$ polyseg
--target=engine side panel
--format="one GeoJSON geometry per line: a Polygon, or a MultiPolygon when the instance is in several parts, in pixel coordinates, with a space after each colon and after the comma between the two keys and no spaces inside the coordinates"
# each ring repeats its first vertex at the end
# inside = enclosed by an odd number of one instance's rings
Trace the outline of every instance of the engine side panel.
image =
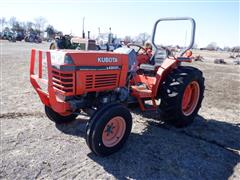
{"type": "Polygon", "coordinates": [[[129,67],[128,66],[128,55],[126,54],[99,52],[92,51],[82,52],[84,51],[78,52],[70,52],[68,51],[67,55],[70,55],[74,62],[75,78],[75,95],[80,95],[84,94],[88,92],[99,92],[108,90],[112,90],[118,87],[124,87],[126,83],[126,80],[129,67]]]}
{"type": "Polygon", "coordinates": [[[112,90],[118,87],[119,87],[121,72],[120,70],[101,70],[89,71],[85,70],[81,71],[81,70],[76,72],[76,94],[79,95],[84,94],[88,92],[99,92],[107,90],[112,90]]]}

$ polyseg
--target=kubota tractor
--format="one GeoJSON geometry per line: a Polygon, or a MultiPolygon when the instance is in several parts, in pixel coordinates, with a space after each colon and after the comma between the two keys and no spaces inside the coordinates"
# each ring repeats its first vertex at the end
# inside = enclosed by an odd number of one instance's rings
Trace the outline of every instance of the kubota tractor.
{"type": "MultiPolygon", "coordinates": [[[[45,111],[48,118],[56,123],[66,123],[74,120],[81,112],[89,112],[90,118],[86,126],[86,142],[89,147],[95,154],[103,156],[111,154],[119,150],[126,141],[131,132],[132,124],[132,116],[126,105],[134,101],[138,103],[141,111],[152,110],[158,110],[160,119],[178,127],[182,127],[188,125],[193,121],[199,110],[203,98],[204,90],[204,79],[201,71],[193,67],[180,65],[183,62],[191,62],[191,52],[188,50],[193,46],[195,33],[195,21],[191,18],[164,18],[157,21],[154,26],[152,37],[152,44],[154,48],[154,53],[147,63],[138,64],[137,59],[143,55],[138,52],[134,51],[132,46],[118,49],[114,52],[87,51],[75,50],[50,50],[45,52],[33,49],[31,53],[30,74],[30,80],[45,107],[45,111]],[[173,21],[190,20],[192,27],[192,34],[191,41],[188,47],[182,50],[179,56],[175,57],[170,50],[166,47],[156,45],[155,38],[156,29],[159,23],[163,21],[173,21]],[[46,61],[47,73],[47,78],[45,79],[42,74],[44,61],[46,61]],[[38,61],[38,73],[34,72],[36,58],[38,61]],[[148,99],[153,103],[151,107],[144,105],[148,99]],[[47,86],[47,90],[42,89],[41,82],[47,86]],[[155,101],[160,99],[160,105],[155,101]]],[[[145,50],[143,47],[136,45],[144,52],[145,50]]]]}

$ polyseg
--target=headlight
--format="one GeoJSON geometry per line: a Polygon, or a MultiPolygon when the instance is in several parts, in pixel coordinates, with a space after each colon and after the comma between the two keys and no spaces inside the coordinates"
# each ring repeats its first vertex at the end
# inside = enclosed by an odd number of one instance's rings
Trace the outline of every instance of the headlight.
{"type": "Polygon", "coordinates": [[[66,54],[66,52],[59,51],[54,50],[50,51],[51,53],[51,59],[52,65],[57,66],[67,64],[73,64],[73,61],[70,55],[66,54]]]}
{"type": "Polygon", "coordinates": [[[64,63],[65,52],[58,51],[52,50],[51,52],[50,50],[51,56],[51,61],[52,65],[56,65],[54,66],[59,65],[63,65],[64,63]]]}

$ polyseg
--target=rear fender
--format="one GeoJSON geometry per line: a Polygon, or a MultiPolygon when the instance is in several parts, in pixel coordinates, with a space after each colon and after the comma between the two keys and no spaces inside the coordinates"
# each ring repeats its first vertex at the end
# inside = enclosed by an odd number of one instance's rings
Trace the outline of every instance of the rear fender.
{"type": "Polygon", "coordinates": [[[163,64],[158,68],[156,76],[156,81],[155,85],[154,85],[152,90],[153,92],[153,96],[156,97],[158,96],[158,92],[162,83],[170,72],[177,67],[179,62],[177,61],[179,60],[173,59],[167,59],[165,60],[164,60],[163,64]]]}

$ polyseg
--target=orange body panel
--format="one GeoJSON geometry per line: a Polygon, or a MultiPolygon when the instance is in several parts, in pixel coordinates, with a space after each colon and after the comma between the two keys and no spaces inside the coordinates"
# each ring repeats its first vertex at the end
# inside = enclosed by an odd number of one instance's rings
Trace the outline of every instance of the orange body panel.
{"type": "Polygon", "coordinates": [[[30,81],[34,88],[38,94],[43,104],[47,105],[45,106],[50,106],[52,107],[54,111],[58,112],[60,114],[64,115],[68,112],[71,111],[71,108],[69,104],[61,100],[56,96],[55,91],[52,72],[51,59],[50,52],[44,52],[44,54],[46,54],[47,65],[48,71],[48,80],[42,79],[42,57],[43,53],[42,51],[38,51],[39,55],[38,57],[39,67],[38,75],[36,74],[35,74],[34,70],[36,59],[36,51],[34,48],[31,52],[30,69],[30,81]],[[47,84],[48,88],[48,92],[43,91],[43,90],[38,83],[38,81],[39,79],[42,83],[47,84]]]}
{"type": "Polygon", "coordinates": [[[127,55],[123,54],[119,54],[112,52],[94,51],[84,51],[78,50],[80,51],[73,50],[75,51],[69,50],[63,50],[63,52],[66,52],[66,55],[70,55],[72,57],[75,66],[106,66],[106,65],[110,66],[119,65],[123,65],[124,63],[128,63],[127,55]],[[100,57],[118,58],[117,59],[119,60],[116,62],[98,63],[96,59],[100,57]]]}
{"type": "Polygon", "coordinates": [[[134,78],[131,82],[133,86],[138,83],[142,83],[146,85],[147,85],[148,89],[152,91],[152,97],[157,97],[157,95],[159,88],[160,85],[164,80],[167,74],[173,69],[177,67],[178,63],[179,62],[175,59],[166,59],[163,63],[158,69],[155,77],[151,77],[146,75],[138,75],[134,76],[134,78]]]}
{"type": "Polygon", "coordinates": [[[178,63],[179,62],[175,59],[166,59],[163,63],[158,69],[155,77],[151,77],[146,75],[136,75],[132,81],[131,80],[132,86],[132,91],[131,95],[134,96],[138,100],[140,107],[141,110],[145,112],[146,108],[144,105],[144,100],[147,99],[151,99],[153,104],[153,107],[147,109],[155,110],[157,107],[155,100],[156,99],[158,98],[158,92],[161,84],[165,79],[167,75],[168,74],[175,68],[177,67],[178,63]],[[146,88],[142,88],[136,85],[139,83],[142,83],[146,85],[148,87],[146,88]]]}
{"type": "Polygon", "coordinates": [[[70,96],[75,95],[76,92],[75,87],[76,83],[75,78],[75,72],[73,71],[66,72],[58,70],[54,68],[52,68],[52,78],[54,90],[58,92],[60,94],[66,96],[70,96]]]}
{"type": "Polygon", "coordinates": [[[69,103],[61,99],[60,97],[73,96],[78,95],[82,95],[88,92],[102,92],[125,86],[127,77],[128,67],[128,55],[123,54],[100,52],[72,51],[68,51],[64,50],[68,56],[72,58],[74,64],[67,65],[63,64],[58,67],[53,67],[51,61],[51,52],[47,51],[46,52],[40,51],[33,49],[31,53],[30,70],[30,80],[32,84],[39,96],[43,104],[50,107],[55,111],[62,115],[66,115],[72,111],[69,103]],[[46,55],[48,75],[48,79],[42,79],[42,72],[43,54],[46,55]],[[39,69],[36,75],[34,71],[37,51],[39,53],[38,57],[39,69]],[[48,92],[43,91],[43,90],[38,83],[39,80],[48,86],[48,92]]]}
{"type": "Polygon", "coordinates": [[[74,67],[77,69],[74,71],[76,80],[74,85],[75,89],[75,95],[80,95],[84,94],[88,92],[99,92],[108,90],[112,90],[118,87],[124,87],[126,83],[126,80],[128,68],[128,56],[124,54],[121,54],[101,52],[82,51],[80,52],[72,51],[67,51],[67,55],[70,55],[74,62],[74,67]],[[107,62],[103,60],[107,58],[113,59],[114,58],[113,62],[107,62]],[[99,63],[99,58],[104,61],[100,62],[99,63]]]}
{"type": "Polygon", "coordinates": [[[141,64],[145,64],[149,63],[149,62],[151,55],[143,54],[139,54],[137,57],[138,66],[141,64]]]}
{"type": "Polygon", "coordinates": [[[76,84],[76,93],[77,95],[82,94],[89,92],[99,92],[107,90],[112,90],[118,87],[119,87],[119,83],[121,74],[119,70],[108,70],[106,71],[99,71],[92,73],[94,72],[88,71],[77,71],[76,74],[77,79],[76,84]]]}
{"type": "Polygon", "coordinates": [[[147,85],[148,89],[152,90],[153,87],[156,82],[156,77],[152,77],[145,75],[141,75],[143,74],[134,76],[134,80],[133,78],[132,83],[143,83],[147,85]]]}
{"type": "MultiPolygon", "coordinates": [[[[55,111],[63,115],[64,115],[72,111],[69,102],[64,101],[62,97],[80,95],[90,92],[101,92],[110,91],[120,87],[126,87],[126,82],[128,70],[128,55],[109,52],[101,52],[79,51],[65,51],[67,56],[70,56],[73,61],[73,64],[64,64],[57,67],[53,67],[51,61],[51,52],[46,52],[38,51],[38,60],[39,64],[38,75],[34,73],[35,58],[36,50],[32,50],[30,68],[30,81],[37,92],[43,104],[51,107],[55,111]],[[48,79],[46,80],[42,78],[42,69],[43,53],[45,53],[47,58],[48,79]],[[39,80],[48,85],[48,92],[43,91],[38,83],[39,80]]],[[[166,59],[158,69],[155,77],[151,77],[146,75],[136,75],[132,81],[131,80],[132,91],[131,95],[138,99],[140,107],[144,112],[145,109],[142,100],[147,99],[152,99],[155,109],[156,107],[155,100],[157,97],[160,84],[162,83],[168,73],[178,65],[178,60],[174,59],[166,59]],[[146,85],[148,89],[139,89],[136,83],[142,83],[146,85]]]]}
{"type": "Polygon", "coordinates": [[[164,60],[163,64],[158,68],[156,76],[156,82],[153,88],[152,87],[152,92],[154,97],[157,97],[159,88],[161,84],[165,79],[168,74],[174,69],[178,66],[178,61],[175,59],[171,59],[167,58],[169,59],[164,60]]]}

